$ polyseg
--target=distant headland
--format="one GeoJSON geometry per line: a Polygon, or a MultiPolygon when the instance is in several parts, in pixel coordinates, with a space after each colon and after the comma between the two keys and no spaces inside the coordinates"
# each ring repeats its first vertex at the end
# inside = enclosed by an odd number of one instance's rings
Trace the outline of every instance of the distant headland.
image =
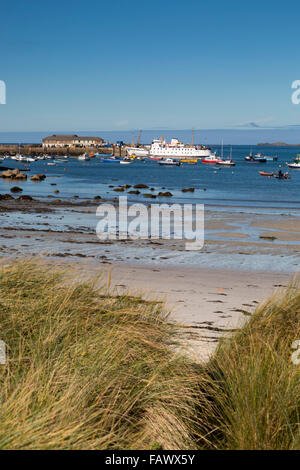
{"type": "Polygon", "coordinates": [[[285,147],[300,147],[300,143],[296,144],[290,144],[282,142],[268,143],[268,142],[266,143],[258,143],[257,146],[264,146],[285,147]]]}

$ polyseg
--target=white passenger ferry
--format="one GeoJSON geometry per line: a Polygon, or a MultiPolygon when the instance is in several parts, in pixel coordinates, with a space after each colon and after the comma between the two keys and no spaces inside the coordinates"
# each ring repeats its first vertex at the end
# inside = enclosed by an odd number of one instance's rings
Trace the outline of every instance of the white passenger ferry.
{"type": "Polygon", "coordinates": [[[204,146],[185,145],[177,139],[173,138],[169,144],[164,140],[153,140],[150,150],[150,156],[161,157],[169,157],[181,159],[188,159],[192,157],[196,158],[200,158],[209,157],[211,154],[211,150],[204,146]]]}

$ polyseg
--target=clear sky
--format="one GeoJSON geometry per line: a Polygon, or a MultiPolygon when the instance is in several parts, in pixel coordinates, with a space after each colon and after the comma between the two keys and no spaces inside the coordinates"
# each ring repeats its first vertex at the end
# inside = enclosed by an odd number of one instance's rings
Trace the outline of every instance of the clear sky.
{"type": "Polygon", "coordinates": [[[278,2],[265,0],[246,2],[231,0],[224,1],[178,0],[125,0],[95,1],[37,0],[15,1],[1,4],[0,50],[1,54],[0,80],[7,82],[7,105],[0,105],[0,131],[56,131],[148,129],[223,129],[261,127],[271,128],[300,125],[300,105],[291,104],[291,83],[300,78],[299,41],[300,1],[278,2]]]}

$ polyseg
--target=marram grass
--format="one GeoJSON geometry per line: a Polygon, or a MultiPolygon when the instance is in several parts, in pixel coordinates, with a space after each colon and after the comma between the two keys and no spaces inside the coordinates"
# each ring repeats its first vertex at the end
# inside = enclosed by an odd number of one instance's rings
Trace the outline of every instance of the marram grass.
{"type": "Polygon", "coordinates": [[[62,273],[50,271],[31,263],[18,263],[2,270],[0,277],[0,337],[7,344],[8,358],[6,366],[0,366],[0,449],[124,449],[160,447],[169,449],[194,447],[195,391],[191,385],[194,381],[193,370],[186,360],[173,353],[170,345],[175,339],[175,330],[164,318],[160,305],[127,296],[112,297],[98,289],[91,283],[83,284],[62,282],[62,273]]]}
{"type": "Polygon", "coordinates": [[[206,367],[207,380],[206,397],[202,405],[202,417],[208,408],[207,418],[210,434],[210,446],[220,449],[250,449],[254,450],[289,449],[300,449],[300,366],[292,362],[292,343],[300,338],[300,291],[296,283],[292,283],[286,291],[280,291],[259,307],[246,325],[234,335],[221,341],[217,350],[206,367]]]}
{"type": "Polygon", "coordinates": [[[160,303],[148,302],[128,295],[116,296],[92,282],[83,283],[71,282],[65,273],[35,263],[22,261],[2,268],[0,275],[0,338],[7,344],[7,364],[0,366],[0,449],[259,449],[300,449],[300,366],[291,361],[293,341],[300,339],[300,292],[296,284],[259,307],[248,323],[235,334],[222,340],[208,364],[194,365],[189,358],[176,353],[177,328],[169,323],[160,303]]]}

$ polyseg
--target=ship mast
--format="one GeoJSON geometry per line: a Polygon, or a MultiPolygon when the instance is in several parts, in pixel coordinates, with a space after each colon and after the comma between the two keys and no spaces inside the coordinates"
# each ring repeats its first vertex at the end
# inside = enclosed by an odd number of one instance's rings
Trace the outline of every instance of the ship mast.
{"type": "Polygon", "coordinates": [[[139,147],[140,145],[140,143],[142,131],[140,130],[137,138],[136,147],[139,147]]]}

